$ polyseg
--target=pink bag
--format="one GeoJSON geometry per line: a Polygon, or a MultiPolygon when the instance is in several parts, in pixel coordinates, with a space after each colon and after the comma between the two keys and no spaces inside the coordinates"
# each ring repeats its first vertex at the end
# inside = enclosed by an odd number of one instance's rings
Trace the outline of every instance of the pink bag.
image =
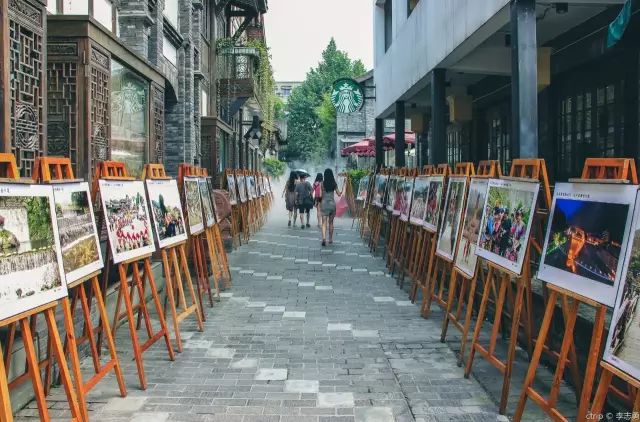
{"type": "Polygon", "coordinates": [[[345,196],[339,197],[335,194],[334,193],[336,200],[336,216],[339,217],[343,216],[348,208],[348,204],[345,196]]]}

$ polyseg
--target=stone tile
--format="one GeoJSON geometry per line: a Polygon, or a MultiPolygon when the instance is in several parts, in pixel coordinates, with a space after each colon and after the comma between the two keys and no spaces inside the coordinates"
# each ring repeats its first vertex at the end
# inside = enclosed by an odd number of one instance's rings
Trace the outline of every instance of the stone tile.
{"type": "Polygon", "coordinates": [[[259,369],[254,378],[256,380],[271,381],[286,380],[288,375],[288,369],[275,369],[263,368],[259,369]]]}
{"type": "Polygon", "coordinates": [[[315,282],[299,282],[298,285],[300,287],[313,287],[315,286],[315,282]]]}
{"type": "Polygon", "coordinates": [[[349,392],[341,392],[339,393],[318,393],[318,407],[354,407],[354,397],[353,393],[349,392]]]}
{"type": "Polygon", "coordinates": [[[400,307],[407,307],[416,306],[415,304],[410,301],[395,301],[396,305],[400,307]]]}
{"type": "Polygon", "coordinates": [[[210,358],[227,359],[232,359],[235,354],[235,349],[227,348],[211,348],[206,351],[206,356],[210,358]]]}
{"type": "Polygon", "coordinates": [[[392,409],[388,407],[357,407],[355,410],[355,422],[395,422],[395,420],[392,409]]]}
{"type": "Polygon", "coordinates": [[[246,307],[251,308],[263,308],[267,306],[268,305],[264,302],[248,302],[246,306],[246,307]]]}
{"type": "Polygon", "coordinates": [[[374,302],[395,302],[395,299],[392,297],[386,296],[382,296],[384,297],[375,297],[373,298],[374,302]]]}
{"type": "Polygon", "coordinates": [[[352,330],[352,324],[346,323],[329,323],[327,326],[327,330],[330,331],[348,331],[352,330]]]}
{"type": "Polygon", "coordinates": [[[284,390],[285,392],[300,393],[318,393],[319,389],[319,381],[315,380],[286,380],[284,390]]]}
{"type": "Polygon", "coordinates": [[[230,366],[230,368],[238,369],[242,369],[255,368],[258,366],[258,360],[256,359],[245,358],[240,360],[231,362],[229,366],[230,366]]]}
{"type": "Polygon", "coordinates": [[[123,412],[135,412],[141,409],[144,405],[147,399],[140,397],[133,397],[129,396],[124,398],[118,397],[109,399],[105,405],[102,409],[102,414],[110,412],[116,413],[123,412]]]}
{"type": "Polygon", "coordinates": [[[220,297],[225,298],[229,298],[235,295],[233,294],[235,293],[229,292],[221,292],[220,295],[220,297]]]}
{"type": "Polygon", "coordinates": [[[152,413],[142,412],[134,413],[131,418],[129,422],[164,422],[168,421],[170,417],[170,413],[156,412],[152,413]]]}
{"type": "Polygon", "coordinates": [[[359,338],[363,338],[376,337],[380,336],[378,330],[353,330],[352,332],[354,337],[359,338]]]}
{"type": "Polygon", "coordinates": [[[286,307],[284,306],[266,306],[263,311],[263,312],[270,313],[281,313],[285,312],[286,307]]]}
{"type": "Polygon", "coordinates": [[[302,311],[287,311],[283,313],[283,318],[300,319],[302,319],[306,317],[306,312],[302,311]]]}
{"type": "Polygon", "coordinates": [[[327,291],[333,290],[333,286],[329,285],[316,285],[314,290],[327,291]]]}

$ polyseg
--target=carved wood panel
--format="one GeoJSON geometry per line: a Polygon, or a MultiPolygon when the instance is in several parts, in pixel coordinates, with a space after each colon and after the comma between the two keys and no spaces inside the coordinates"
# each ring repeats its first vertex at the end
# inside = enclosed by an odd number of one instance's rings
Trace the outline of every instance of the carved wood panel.
{"type": "Polygon", "coordinates": [[[16,156],[18,166],[22,176],[30,177],[35,159],[47,151],[46,140],[44,132],[45,118],[44,102],[46,97],[44,68],[45,56],[43,37],[45,28],[44,14],[42,6],[30,3],[25,0],[9,0],[9,24],[10,118],[11,150],[16,156]]]}
{"type": "Polygon", "coordinates": [[[164,97],[164,90],[156,85],[152,85],[152,99],[151,103],[152,109],[153,128],[152,139],[152,149],[150,158],[151,162],[164,163],[165,140],[164,135],[164,122],[165,118],[164,97]]]}
{"type": "Polygon", "coordinates": [[[70,157],[75,174],[79,174],[77,165],[78,161],[78,141],[77,137],[78,123],[77,78],[77,62],[53,62],[49,61],[47,67],[47,154],[54,156],[70,157]]]}
{"type": "Polygon", "coordinates": [[[91,69],[89,94],[90,98],[90,138],[91,164],[90,169],[94,169],[97,162],[110,159],[111,122],[110,101],[110,81],[111,77],[110,70],[110,58],[94,48],[91,48],[91,69]]]}

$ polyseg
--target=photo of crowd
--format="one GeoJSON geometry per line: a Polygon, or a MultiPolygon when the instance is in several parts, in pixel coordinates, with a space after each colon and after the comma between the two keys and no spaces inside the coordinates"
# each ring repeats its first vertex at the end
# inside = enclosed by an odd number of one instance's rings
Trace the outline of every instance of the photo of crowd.
{"type": "Polygon", "coordinates": [[[478,240],[478,255],[520,275],[529,236],[529,231],[534,214],[539,184],[537,183],[519,182],[491,179],[489,183],[481,228],[481,234],[478,240]]]}
{"type": "Polygon", "coordinates": [[[56,223],[55,218],[53,191],[51,186],[23,185],[0,185],[0,321],[61,298],[67,296],[67,287],[64,276],[56,223]]]}
{"type": "Polygon", "coordinates": [[[441,227],[437,245],[437,251],[439,255],[448,259],[453,260],[459,233],[460,223],[466,190],[467,182],[466,177],[459,178],[451,177],[449,181],[445,203],[442,226],[441,227]]]}
{"type": "Polygon", "coordinates": [[[455,256],[455,266],[470,278],[475,277],[476,265],[477,261],[476,248],[477,241],[480,234],[481,219],[485,202],[488,185],[488,179],[473,179],[470,184],[463,220],[461,237],[457,247],[457,252],[455,256]]]}
{"type": "Polygon", "coordinates": [[[143,182],[139,181],[112,181],[100,180],[100,192],[106,224],[113,255],[114,263],[117,263],[153,252],[155,248],[152,238],[152,231],[143,182]]]}
{"type": "Polygon", "coordinates": [[[425,210],[424,225],[427,229],[434,232],[438,230],[438,224],[441,210],[444,179],[442,176],[432,176],[429,180],[429,187],[426,208],[425,210]]]}
{"type": "Polygon", "coordinates": [[[226,175],[227,179],[227,183],[230,203],[232,205],[236,205],[238,201],[237,194],[237,190],[235,176],[232,174],[226,175]]]}
{"type": "Polygon", "coordinates": [[[429,185],[429,176],[419,176],[415,178],[412,196],[412,203],[410,213],[410,223],[417,225],[423,225],[426,209],[426,205],[428,197],[429,185]]]}
{"type": "Polygon", "coordinates": [[[187,240],[186,228],[176,180],[146,180],[147,190],[151,207],[158,244],[162,248],[167,247],[179,242],[187,240]]]}
{"type": "Polygon", "coordinates": [[[184,191],[189,229],[191,234],[196,234],[204,230],[203,211],[198,178],[190,177],[188,178],[184,177],[184,191]]]}
{"type": "Polygon", "coordinates": [[[68,282],[72,282],[102,268],[103,264],[90,196],[87,182],[54,185],[54,198],[57,223],[64,269],[68,282]]]}

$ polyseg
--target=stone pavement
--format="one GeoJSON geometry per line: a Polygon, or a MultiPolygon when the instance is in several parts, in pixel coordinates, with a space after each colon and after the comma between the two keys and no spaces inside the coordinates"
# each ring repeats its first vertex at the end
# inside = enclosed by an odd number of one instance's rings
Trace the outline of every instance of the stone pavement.
{"type": "MultiPolygon", "coordinates": [[[[497,415],[496,395],[490,394],[473,378],[465,379],[449,346],[440,342],[441,312],[426,320],[421,318],[417,309],[386,272],[383,260],[370,254],[348,219],[338,220],[334,245],[321,249],[318,229],[286,228],[286,221],[275,213],[265,228],[246,244],[229,255],[234,284],[212,308],[208,308],[204,333],[197,332],[192,318],[183,323],[184,352],[176,354],[175,362],[168,361],[166,350],[158,343],[144,355],[149,386],[146,391],[139,390],[126,327],[119,328],[117,344],[129,391],[128,398],[119,398],[113,376],[101,383],[89,396],[90,418],[101,422],[132,421],[263,421],[300,422],[399,421],[507,421],[506,417],[497,415]]],[[[54,389],[50,401],[53,419],[69,420],[61,390],[54,389]]],[[[38,417],[33,403],[18,413],[19,421],[38,417]]],[[[90,360],[82,363],[89,369],[90,360]]]]}

